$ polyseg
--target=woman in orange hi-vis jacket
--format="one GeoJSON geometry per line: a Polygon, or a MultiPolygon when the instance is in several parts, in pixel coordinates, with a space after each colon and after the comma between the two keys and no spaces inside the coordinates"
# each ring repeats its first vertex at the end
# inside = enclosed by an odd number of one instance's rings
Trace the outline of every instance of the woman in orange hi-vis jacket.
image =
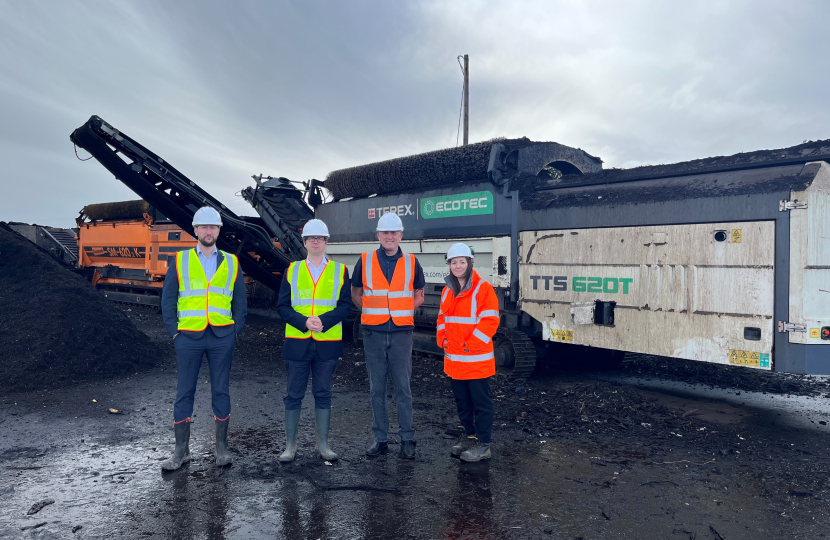
{"type": "Polygon", "coordinates": [[[437,343],[445,350],[444,371],[451,379],[459,417],[466,431],[459,442],[451,448],[451,454],[469,463],[491,458],[490,446],[493,417],[493,404],[490,393],[489,377],[495,374],[495,364],[493,338],[500,324],[498,299],[491,284],[481,278],[473,268],[473,254],[468,246],[460,243],[452,245],[447,254],[450,275],[445,278],[447,284],[442,293],[437,330],[437,343]]]}

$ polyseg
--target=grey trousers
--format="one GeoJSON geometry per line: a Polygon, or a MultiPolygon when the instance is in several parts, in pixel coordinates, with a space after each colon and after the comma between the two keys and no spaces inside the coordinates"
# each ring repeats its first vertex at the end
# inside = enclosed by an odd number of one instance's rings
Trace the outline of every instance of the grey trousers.
{"type": "Polygon", "coordinates": [[[378,332],[363,326],[362,333],[367,370],[370,384],[370,398],[373,414],[372,430],[376,442],[386,442],[388,438],[389,419],[386,394],[388,377],[392,379],[397,407],[397,418],[400,426],[399,435],[402,441],[414,440],[412,396],[410,386],[412,367],[412,354],[413,338],[411,330],[396,332],[378,332]]]}

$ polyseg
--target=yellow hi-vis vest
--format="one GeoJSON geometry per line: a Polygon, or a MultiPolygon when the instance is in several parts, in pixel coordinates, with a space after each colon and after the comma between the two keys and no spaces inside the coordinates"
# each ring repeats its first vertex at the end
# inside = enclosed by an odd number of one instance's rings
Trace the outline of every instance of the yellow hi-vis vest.
{"type": "Polygon", "coordinates": [[[201,331],[207,328],[208,324],[215,326],[226,326],[234,324],[231,308],[234,285],[239,267],[238,260],[234,255],[221,251],[224,258],[209,283],[195,248],[184,251],[179,251],[176,255],[176,260],[179,288],[177,310],[179,330],[194,331],[201,331]]]}
{"type": "MultiPolygon", "coordinates": [[[[345,278],[345,265],[329,260],[315,284],[305,260],[304,260],[292,262],[287,271],[287,278],[291,287],[291,304],[293,309],[305,317],[318,316],[331,311],[336,307],[340,291],[345,278]]],[[[285,338],[305,339],[312,338],[319,341],[333,341],[342,339],[342,325],[339,321],[335,326],[322,333],[313,333],[305,329],[298,329],[286,323],[285,338]]]]}

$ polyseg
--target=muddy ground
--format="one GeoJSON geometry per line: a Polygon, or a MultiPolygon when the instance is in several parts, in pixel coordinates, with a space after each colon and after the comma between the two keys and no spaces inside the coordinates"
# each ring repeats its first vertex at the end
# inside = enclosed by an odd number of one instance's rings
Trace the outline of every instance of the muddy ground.
{"type": "Polygon", "coordinates": [[[213,439],[206,365],[200,377],[191,444],[195,459],[179,471],[163,475],[158,465],[172,450],[172,407],[175,391],[175,362],[160,316],[133,312],[126,313],[167,355],[151,370],[56,390],[1,395],[0,419],[0,496],[4,502],[0,538],[427,538],[688,539],[823,538],[830,533],[830,471],[827,384],[797,377],[756,379],[750,372],[660,366],[660,360],[641,359],[612,372],[566,371],[545,363],[530,380],[517,382],[498,375],[493,382],[496,412],[492,461],[465,465],[447,454],[459,431],[450,388],[438,358],[416,356],[412,373],[418,458],[412,461],[399,460],[394,436],[391,454],[370,460],[362,454],[371,441],[368,390],[362,351],[349,344],[335,375],[332,445],[342,459],[327,465],[314,453],[311,395],[304,404],[298,461],[281,467],[276,458],[284,446],[281,403],[285,377],[280,355],[283,325],[276,319],[253,314],[238,346],[231,382],[233,404],[231,441],[236,463],[225,469],[216,468],[210,455],[213,439]]]}

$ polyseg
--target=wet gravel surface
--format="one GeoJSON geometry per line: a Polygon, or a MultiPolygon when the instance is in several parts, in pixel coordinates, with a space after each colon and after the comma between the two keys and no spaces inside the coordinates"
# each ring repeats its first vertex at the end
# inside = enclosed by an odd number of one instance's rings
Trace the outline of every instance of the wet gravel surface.
{"type": "Polygon", "coordinates": [[[167,354],[157,369],[55,390],[3,394],[0,405],[0,492],[5,504],[0,537],[19,538],[456,538],[665,538],[678,539],[823,538],[830,530],[830,473],[827,393],[820,380],[772,375],[749,390],[740,379],[747,371],[694,373],[695,367],[661,366],[660,360],[642,359],[611,372],[566,371],[543,364],[530,380],[514,382],[499,374],[491,381],[496,410],[492,460],[466,465],[448,455],[459,429],[450,387],[437,357],[415,357],[412,384],[418,445],[415,461],[400,460],[394,436],[390,454],[369,460],[363,453],[371,442],[368,388],[362,350],[349,344],[336,372],[331,444],[342,458],[328,465],[314,453],[312,396],[304,402],[298,460],[285,466],[276,461],[284,445],[282,397],[285,375],[281,359],[282,324],[276,319],[253,315],[238,344],[231,381],[233,405],[230,441],[236,460],[230,468],[216,468],[210,455],[213,439],[206,365],[200,375],[191,444],[194,460],[177,472],[162,474],[158,464],[172,451],[172,404],[175,392],[175,364],[159,315],[125,312],[167,354]]]}

